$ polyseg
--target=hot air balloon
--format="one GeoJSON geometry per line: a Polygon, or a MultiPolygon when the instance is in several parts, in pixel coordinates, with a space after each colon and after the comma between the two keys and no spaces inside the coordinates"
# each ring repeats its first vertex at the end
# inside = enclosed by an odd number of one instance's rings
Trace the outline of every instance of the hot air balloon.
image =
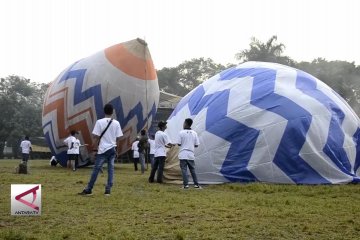
{"type": "MultiPolygon", "coordinates": [[[[334,90],[318,79],[300,70],[279,64],[258,62],[247,62],[238,66],[227,69],[204,82],[184,97],[179,103],[168,120],[167,133],[174,143],[186,117],[194,120],[193,129],[198,133],[200,140],[200,145],[195,151],[196,172],[200,183],[249,182],[261,182],[295,184],[337,184],[355,182],[359,182],[360,148],[360,122],[358,117],[347,103],[334,90]]],[[[168,181],[182,180],[178,163],[176,147],[169,152],[169,158],[164,174],[168,181]]]]}
{"type": "Polygon", "coordinates": [[[72,64],[61,73],[50,85],[46,93],[43,105],[42,124],[45,137],[53,155],[59,160],[61,165],[65,166],[67,158],[66,153],[67,149],[64,145],[63,141],[69,134],[71,130],[79,131],[79,138],[82,144],[90,144],[81,149],[80,165],[87,162],[91,150],[92,138],[91,133],[96,120],[104,117],[103,108],[105,104],[110,103],[114,106],[116,119],[120,122],[124,135],[118,148],[118,153],[122,154],[128,150],[139,132],[144,128],[148,128],[155,115],[159,99],[159,90],[156,72],[146,42],[140,39],[136,39],[112,46],[80,60],[72,64]]]}

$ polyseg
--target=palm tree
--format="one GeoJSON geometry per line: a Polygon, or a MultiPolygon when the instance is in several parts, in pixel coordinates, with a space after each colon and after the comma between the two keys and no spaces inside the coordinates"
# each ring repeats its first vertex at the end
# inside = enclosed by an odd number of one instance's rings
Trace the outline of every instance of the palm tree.
{"type": "Polygon", "coordinates": [[[277,36],[273,35],[265,44],[254,37],[251,38],[250,49],[244,50],[234,56],[237,60],[245,62],[248,61],[258,61],[271,62],[280,63],[285,65],[294,66],[295,63],[290,57],[281,55],[285,49],[285,45],[281,43],[277,43],[277,36]]]}

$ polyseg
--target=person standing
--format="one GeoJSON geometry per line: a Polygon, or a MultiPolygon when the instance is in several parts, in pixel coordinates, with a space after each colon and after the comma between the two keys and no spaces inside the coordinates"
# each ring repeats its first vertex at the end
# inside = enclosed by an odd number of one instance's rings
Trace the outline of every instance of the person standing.
{"type": "Polygon", "coordinates": [[[30,153],[32,150],[32,146],[28,136],[25,136],[25,138],[20,144],[20,146],[22,150],[22,159],[25,164],[27,164],[30,154],[30,153]]]}
{"type": "Polygon", "coordinates": [[[139,161],[139,153],[138,148],[139,138],[137,137],[135,142],[133,142],[131,150],[133,151],[132,157],[133,155],[134,169],[136,171],[138,171],[138,167],[137,165],[139,161]]]}
{"type": "Polygon", "coordinates": [[[139,158],[141,166],[141,173],[144,174],[145,168],[145,157],[148,150],[148,144],[149,146],[148,139],[145,128],[144,130],[141,130],[141,133],[138,145],[139,153],[139,158]]]}
{"type": "Polygon", "coordinates": [[[186,118],[183,124],[183,130],[180,131],[178,141],[178,146],[180,147],[178,157],[180,161],[180,166],[182,174],[183,182],[183,189],[189,189],[188,180],[188,175],[187,168],[189,168],[194,184],[194,188],[200,189],[195,170],[195,161],[194,150],[199,144],[199,139],[197,133],[193,130],[191,128],[193,120],[189,118],[186,118]]]}
{"type": "Polygon", "coordinates": [[[72,168],[74,172],[76,169],[76,164],[79,152],[80,141],[74,136],[77,134],[77,131],[73,130],[70,132],[70,136],[64,140],[64,144],[68,147],[67,154],[68,158],[67,165],[68,168],[72,168]]]}
{"type": "Polygon", "coordinates": [[[155,146],[154,135],[151,135],[151,138],[149,140],[150,151],[149,152],[149,157],[151,165],[151,169],[155,168],[154,167],[154,160],[155,146]]]}
{"type": "Polygon", "coordinates": [[[103,166],[104,162],[107,162],[108,174],[107,184],[105,188],[105,196],[110,196],[112,185],[113,187],[114,161],[117,155],[117,151],[116,149],[118,142],[123,135],[120,124],[116,119],[112,119],[113,111],[113,106],[110,104],[105,104],[104,109],[105,117],[96,121],[94,128],[92,132],[93,136],[93,150],[97,152],[95,163],[91,176],[86,188],[78,194],[83,195],[92,195],[92,190],[96,181],[98,175],[103,166]]]}
{"type": "Polygon", "coordinates": [[[154,178],[157,170],[157,182],[159,183],[163,183],[163,171],[166,158],[166,148],[171,148],[172,144],[169,142],[169,138],[168,137],[164,132],[167,127],[167,125],[166,127],[167,122],[161,121],[157,124],[159,129],[156,133],[155,136],[155,153],[154,155],[155,159],[154,163],[154,167],[155,168],[151,169],[151,173],[149,177],[149,181],[150,183],[154,182],[154,178]]]}

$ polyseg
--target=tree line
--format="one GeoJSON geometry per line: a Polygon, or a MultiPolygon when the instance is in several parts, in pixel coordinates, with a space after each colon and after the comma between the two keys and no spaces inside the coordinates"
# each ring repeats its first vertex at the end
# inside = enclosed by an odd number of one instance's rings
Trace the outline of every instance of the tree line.
{"type": "MultiPolygon", "coordinates": [[[[285,45],[277,42],[277,36],[272,36],[268,41],[262,42],[253,37],[248,48],[235,54],[236,64],[230,63],[225,65],[215,62],[209,58],[195,58],[184,62],[175,67],[165,67],[157,71],[160,90],[177,95],[183,96],[207,79],[228,68],[247,61],[255,61],[274,62],[297,68],[311,74],[324,82],[337,92],[341,96],[345,99],[358,115],[360,114],[360,66],[356,66],[354,62],[340,61],[328,61],[323,58],[317,58],[310,62],[302,61],[298,62],[288,56],[284,55],[285,45]]],[[[40,84],[19,76],[13,75],[0,79],[0,158],[2,154],[5,140],[9,146],[17,146],[20,140],[24,135],[35,136],[43,136],[41,117],[43,100],[47,88],[47,84],[40,84]]]]}

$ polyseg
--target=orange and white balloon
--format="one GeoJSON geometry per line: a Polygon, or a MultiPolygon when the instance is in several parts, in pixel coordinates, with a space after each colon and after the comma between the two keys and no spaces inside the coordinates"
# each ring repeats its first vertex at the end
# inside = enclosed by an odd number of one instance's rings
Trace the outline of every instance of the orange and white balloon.
{"type": "Polygon", "coordinates": [[[155,115],[159,100],[159,87],[156,73],[147,44],[142,39],[136,39],[109,47],[91,56],[82,59],[74,63],[63,71],[49,86],[44,100],[42,118],[43,132],[52,152],[64,167],[66,163],[66,148],[63,143],[71,130],[77,130],[82,144],[86,143],[88,148],[82,149],[82,162],[88,157],[92,140],[91,133],[96,120],[104,117],[103,106],[108,103],[112,104],[115,110],[114,117],[120,122],[124,135],[118,149],[119,154],[126,152],[140,131],[144,128],[150,127],[151,122],[155,115]]]}

